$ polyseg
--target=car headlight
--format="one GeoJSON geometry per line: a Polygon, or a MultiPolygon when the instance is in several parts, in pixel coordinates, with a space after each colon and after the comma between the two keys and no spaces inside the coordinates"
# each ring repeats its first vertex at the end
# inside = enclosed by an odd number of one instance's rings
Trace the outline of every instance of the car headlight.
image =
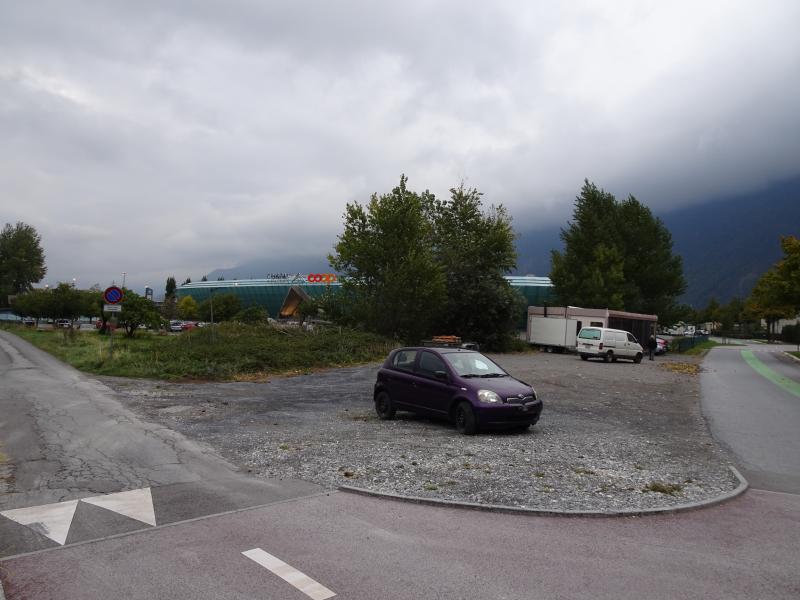
{"type": "Polygon", "coordinates": [[[493,391],[489,390],[478,390],[478,398],[480,402],[485,403],[501,403],[502,401],[499,395],[493,391]]]}

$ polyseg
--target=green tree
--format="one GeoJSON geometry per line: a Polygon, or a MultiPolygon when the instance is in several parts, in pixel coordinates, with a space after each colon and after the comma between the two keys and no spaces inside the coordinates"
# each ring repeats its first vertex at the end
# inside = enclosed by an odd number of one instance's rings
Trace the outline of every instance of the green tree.
{"type": "Polygon", "coordinates": [[[264,308],[259,306],[250,306],[239,312],[235,317],[235,320],[243,323],[253,325],[266,323],[269,317],[268,311],[264,308]]]}
{"type": "Polygon", "coordinates": [[[701,322],[720,322],[722,317],[722,307],[716,298],[712,297],[705,308],[699,313],[698,320],[701,322]]]}
{"type": "Polygon", "coordinates": [[[784,255],[775,266],[778,275],[782,282],[782,288],[781,293],[782,299],[785,303],[793,308],[795,312],[800,312],[800,239],[793,236],[786,236],[781,239],[781,244],[784,255]]]}
{"type": "Polygon", "coordinates": [[[80,290],[75,289],[70,283],[59,283],[55,288],[51,290],[46,308],[46,317],[54,319],[69,319],[71,322],[80,317],[85,306],[83,297],[80,290]]]}
{"type": "Polygon", "coordinates": [[[23,293],[31,289],[33,283],[37,283],[43,278],[47,271],[45,264],[45,256],[41,246],[41,237],[33,227],[22,222],[18,222],[13,226],[7,222],[0,234],[0,306],[6,306],[8,296],[23,293]]]}
{"type": "Polygon", "coordinates": [[[154,303],[130,290],[126,289],[124,297],[121,303],[122,310],[118,315],[118,322],[120,326],[124,327],[127,337],[134,337],[137,329],[143,325],[158,328],[160,324],[161,318],[157,309],[154,303]]]}
{"type": "Polygon", "coordinates": [[[344,228],[329,259],[332,268],[343,275],[342,289],[344,313],[343,320],[376,332],[413,342],[428,334],[439,320],[446,297],[445,275],[435,256],[432,240],[433,225],[429,216],[436,198],[428,192],[418,194],[406,188],[407,178],[402,175],[399,186],[381,197],[374,193],[366,207],[357,202],[347,204],[344,216],[344,228]]]}
{"type": "Polygon", "coordinates": [[[180,317],[185,320],[195,320],[198,316],[198,304],[194,298],[190,296],[185,296],[179,300],[177,304],[177,310],[180,317]]]}
{"type": "Polygon", "coordinates": [[[32,289],[27,292],[15,296],[11,306],[16,314],[23,317],[29,317],[35,319],[38,326],[39,320],[46,318],[49,311],[50,298],[51,294],[49,290],[41,289],[32,289]]]}
{"type": "Polygon", "coordinates": [[[175,293],[177,286],[176,281],[174,276],[167,277],[165,288],[165,299],[175,298],[175,293]]]}
{"type": "Polygon", "coordinates": [[[199,315],[202,321],[211,321],[212,311],[213,306],[213,319],[214,323],[232,320],[241,310],[241,303],[239,297],[234,294],[222,294],[215,295],[211,298],[200,303],[198,310],[199,315]]]}
{"type": "Polygon", "coordinates": [[[435,257],[445,275],[446,287],[446,299],[436,333],[460,335],[463,339],[475,340],[491,348],[502,349],[511,338],[520,315],[524,309],[524,298],[502,277],[516,267],[515,236],[509,216],[503,206],[492,206],[487,210],[483,209],[480,192],[473,188],[466,188],[463,184],[450,190],[451,198],[447,201],[436,201],[433,206],[432,219],[434,227],[433,244],[435,257]]]}
{"type": "Polygon", "coordinates": [[[633,196],[622,202],[587,180],[576,199],[572,220],[560,234],[565,246],[564,253],[553,250],[551,274],[556,293],[562,303],[587,307],[603,307],[656,314],[668,312],[674,308],[675,299],[685,290],[681,258],[673,253],[671,235],[662,222],[633,196]]]}
{"type": "Polygon", "coordinates": [[[208,281],[208,279],[206,275],[203,275],[201,279],[202,282],[204,282],[208,281]]]}
{"type": "Polygon", "coordinates": [[[796,316],[799,308],[791,302],[791,294],[788,290],[787,280],[781,271],[779,262],[760,277],[753,289],[747,304],[747,309],[751,315],[766,322],[767,326],[767,333],[770,340],[774,338],[776,332],[775,327],[779,320],[796,316]]]}

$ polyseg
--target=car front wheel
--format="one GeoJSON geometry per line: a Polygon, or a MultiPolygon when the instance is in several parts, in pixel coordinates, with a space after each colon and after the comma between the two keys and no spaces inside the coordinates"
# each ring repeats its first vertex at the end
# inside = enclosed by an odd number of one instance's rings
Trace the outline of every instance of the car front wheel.
{"type": "Polygon", "coordinates": [[[471,405],[467,401],[462,401],[455,407],[454,416],[455,427],[458,432],[465,435],[472,435],[476,433],[477,429],[477,424],[474,412],[471,405]]]}
{"type": "Polygon", "coordinates": [[[634,362],[637,364],[641,363],[642,359],[642,355],[641,353],[637,353],[634,359],[634,362]]]}
{"type": "Polygon", "coordinates": [[[375,407],[378,417],[382,420],[389,420],[393,419],[396,413],[396,408],[388,393],[384,391],[380,391],[375,398],[375,407]]]}

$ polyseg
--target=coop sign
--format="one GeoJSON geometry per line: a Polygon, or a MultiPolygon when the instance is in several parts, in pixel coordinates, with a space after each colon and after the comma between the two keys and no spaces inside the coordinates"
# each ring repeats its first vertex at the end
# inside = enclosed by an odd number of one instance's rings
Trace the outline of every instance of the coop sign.
{"type": "Polygon", "coordinates": [[[332,283],[337,281],[337,277],[336,274],[326,273],[322,274],[318,273],[316,274],[308,274],[307,279],[308,283],[332,283]]]}

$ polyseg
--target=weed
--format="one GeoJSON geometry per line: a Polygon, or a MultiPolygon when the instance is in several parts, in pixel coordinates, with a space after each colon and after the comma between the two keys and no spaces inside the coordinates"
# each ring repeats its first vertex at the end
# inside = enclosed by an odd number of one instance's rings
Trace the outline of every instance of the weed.
{"type": "Polygon", "coordinates": [[[426,483],[423,488],[427,491],[436,491],[439,489],[438,485],[437,485],[433,483],[426,483]]]}
{"type": "Polygon", "coordinates": [[[576,467],[578,468],[573,468],[573,472],[579,475],[596,475],[596,472],[590,469],[585,468],[581,467],[576,467]]]}
{"type": "Polygon", "coordinates": [[[657,481],[652,481],[643,488],[643,491],[660,493],[672,496],[679,494],[682,490],[683,486],[679,484],[666,483],[657,481]]]}
{"type": "Polygon", "coordinates": [[[540,478],[544,478],[546,474],[545,473],[541,471],[538,471],[534,473],[534,477],[540,478]]]}
{"type": "Polygon", "coordinates": [[[67,339],[56,331],[26,330],[20,327],[3,326],[9,330],[74,367],[94,374],[171,380],[190,379],[223,380],[246,379],[290,372],[308,372],[321,368],[365,363],[383,358],[395,346],[393,342],[375,334],[343,328],[325,329],[312,333],[301,331],[280,331],[271,327],[259,327],[224,322],[215,328],[213,340],[209,328],[196,329],[174,336],[161,336],[141,331],[133,338],[114,336],[114,358],[108,356],[108,339],[93,332],[76,331],[74,337],[67,339]]]}

